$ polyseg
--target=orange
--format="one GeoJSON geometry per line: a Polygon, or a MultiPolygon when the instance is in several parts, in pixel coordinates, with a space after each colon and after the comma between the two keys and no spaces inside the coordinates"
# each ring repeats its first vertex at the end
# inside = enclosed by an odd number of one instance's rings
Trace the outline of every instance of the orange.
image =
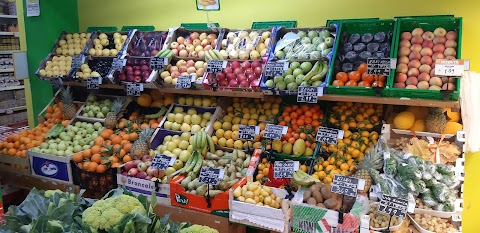
{"type": "Polygon", "coordinates": [[[336,80],[338,80],[342,82],[343,83],[347,82],[349,79],[349,75],[347,73],[343,72],[338,72],[336,75],[336,80]]]}
{"type": "Polygon", "coordinates": [[[112,163],[111,166],[111,168],[115,168],[120,166],[122,164],[118,163],[112,163]]]}
{"type": "Polygon", "coordinates": [[[87,170],[91,172],[96,172],[97,166],[98,168],[98,163],[94,162],[90,162],[88,165],[88,166],[87,170]]]}
{"type": "Polygon", "coordinates": [[[106,171],[107,167],[105,165],[101,164],[96,167],[96,172],[99,173],[104,173],[106,171]]]}
{"type": "Polygon", "coordinates": [[[96,153],[92,155],[90,159],[90,161],[94,162],[99,163],[101,162],[102,156],[100,154],[96,153]]]}
{"type": "Polygon", "coordinates": [[[72,160],[77,163],[78,163],[82,162],[84,158],[81,153],[75,153],[74,155],[73,153],[72,160]]]}
{"type": "Polygon", "coordinates": [[[366,63],[362,63],[358,68],[359,69],[357,69],[360,74],[363,74],[367,72],[367,65],[366,63]]]}
{"type": "Polygon", "coordinates": [[[124,163],[128,162],[133,160],[133,158],[129,155],[125,155],[122,160],[124,163]]]}
{"type": "Polygon", "coordinates": [[[357,71],[351,71],[348,76],[349,76],[349,80],[354,80],[352,81],[359,82],[361,79],[361,74],[357,71]]]}
{"type": "Polygon", "coordinates": [[[99,147],[101,146],[95,145],[93,147],[92,145],[91,152],[92,154],[96,154],[100,152],[101,148],[99,147]]]}
{"type": "Polygon", "coordinates": [[[136,141],[137,140],[139,135],[137,133],[133,132],[134,133],[130,133],[129,136],[129,140],[132,141],[136,141]]]}
{"type": "Polygon", "coordinates": [[[92,154],[91,149],[87,149],[85,151],[84,149],[82,156],[85,158],[89,158],[87,159],[91,158],[92,154]]]}

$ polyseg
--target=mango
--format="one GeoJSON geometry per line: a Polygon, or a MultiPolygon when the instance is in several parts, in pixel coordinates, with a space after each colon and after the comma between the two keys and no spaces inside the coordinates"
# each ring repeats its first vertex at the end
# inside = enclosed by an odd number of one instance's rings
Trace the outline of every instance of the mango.
{"type": "Polygon", "coordinates": [[[281,141],[279,140],[274,140],[272,144],[272,149],[279,153],[283,152],[282,151],[282,145],[283,145],[281,141]]]}
{"type": "Polygon", "coordinates": [[[306,149],[306,145],[304,140],[302,139],[297,139],[294,144],[293,147],[293,154],[297,157],[301,156],[305,153],[306,149]]]}
{"type": "Polygon", "coordinates": [[[284,145],[283,143],[282,149],[282,153],[287,154],[292,154],[293,146],[293,145],[289,143],[285,143],[284,145]]]}

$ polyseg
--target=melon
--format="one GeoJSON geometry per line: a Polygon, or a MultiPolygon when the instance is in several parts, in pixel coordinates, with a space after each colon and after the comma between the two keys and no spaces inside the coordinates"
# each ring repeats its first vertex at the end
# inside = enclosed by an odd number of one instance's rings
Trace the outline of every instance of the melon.
{"type": "Polygon", "coordinates": [[[293,154],[297,157],[301,156],[305,153],[306,149],[306,144],[304,140],[302,139],[297,139],[294,144],[293,147],[293,154]]]}
{"type": "Polygon", "coordinates": [[[459,122],[461,118],[460,112],[454,112],[450,109],[452,108],[445,108],[444,107],[443,112],[446,112],[449,119],[447,120],[450,122],[459,122]]]}
{"type": "Polygon", "coordinates": [[[394,124],[395,128],[402,130],[406,130],[412,127],[415,121],[415,116],[412,112],[406,111],[405,111],[396,115],[394,119],[394,124]]]}
{"type": "Polygon", "coordinates": [[[417,119],[409,130],[411,131],[420,132],[424,132],[425,130],[425,120],[422,119],[418,119],[418,121],[417,119]]]}
{"type": "Polygon", "coordinates": [[[458,130],[459,131],[463,129],[463,128],[462,124],[456,122],[452,122],[450,121],[446,123],[446,126],[444,131],[443,134],[456,134],[458,130]]]}

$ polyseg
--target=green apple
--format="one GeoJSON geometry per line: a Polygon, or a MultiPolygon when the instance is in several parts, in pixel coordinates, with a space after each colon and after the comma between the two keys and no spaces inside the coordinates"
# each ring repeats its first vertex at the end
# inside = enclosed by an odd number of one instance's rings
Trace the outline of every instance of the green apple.
{"type": "Polygon", "coordinates": [[[287,75],[284,80],[285,83],[287,84],[295,82],[295,76],[293,75],[287,75]]]}
{"type": "Polygon", "coordinates": [[[276,83],[276,87],[280,90],[285,90],[286,88],[286,83],[282,80],[283,81],[278,81],[280,82],[276,83]]]}
{"type": "Polygon", "coordinates": [[[296,68],[300,67],[300,63],[298,62],[291,62],[290,65],[289,69],[290,68],[292,70],[296,69],[296,68]]]}
{"type": "Polygon", "coordinates": [[[273,80],[274,84],[276,84],[281,81],[283,81],[283,77],[281,76],[275,76],[274,78],[274,82],[273,80]]]}
{"type": "Polygon", "coordinates": [[[284,59],[285,57],[285,52],[281,50],[277,52],[276,51],[276,55],[275,53],[276,57],[278,57],[280,59],[284,59]]]}
{"type": "Polygon", "coordinates": [[[271,80],[267,80],[265,83],[266,86],[271,88],[272,86],[273,88],[274,84],[273,80],[269,79],[271,80]]]}
{"type": "Polygon", "coordinates": [[[301,39],[307,36],[307,33],[304,31],[299,31],[297,34],[300,38],[301,39]]]}
{"type": "Polygon", "coordinates": [[[311,62],[303,62],[300,66],[301,70],[303,70],[303,74],[307,73],[311,70],[313,66],[311,62]]]}
{"type": "Polygon", "coordinates": [[[183,165],[183,161],[182,161],[178,159],[176,160],[175,161],[172,167],[176,169],[177,170],[182,168],[184,164],[183,165]]]}
{"type": "Polygon", "coordinates": [[[292,75],[296,77],[296,76],[304,74],[304,72],[301,68],[297,68],[293,71],[292,75]]]}
{"type": "Polygon", "coordinates": [[[290,90],[297,90],[298,89],[298,85],[294,82],[289,83],[287,85],[287,89],[290,90]]]}
{"type": "Polygon", "coordinates": [[[303,75],[298,75],[297,77],[296,75],[295,82],[298,86],[299,85],[303,82],[305,76],[303,75]]]}

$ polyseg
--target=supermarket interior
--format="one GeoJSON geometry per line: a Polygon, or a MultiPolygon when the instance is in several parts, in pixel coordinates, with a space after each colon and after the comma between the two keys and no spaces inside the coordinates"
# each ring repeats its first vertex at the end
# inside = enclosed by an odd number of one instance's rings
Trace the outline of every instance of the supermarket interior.
{"type": "Polygon", "coordinates": [[[114,233],[118,232],[159,233],[269,232],[326,233],[442,233],[479,232],[480,189],[475,180],[480,174],[475,164],[480,162],[480,94],[475,86],[480,86],[480,48],[477,44],[480,1],[414,1],[346,0],[340,1],[232,0],[145,0],[137,2],[110,0],[0,0],[0,233],[114,233]]]}

